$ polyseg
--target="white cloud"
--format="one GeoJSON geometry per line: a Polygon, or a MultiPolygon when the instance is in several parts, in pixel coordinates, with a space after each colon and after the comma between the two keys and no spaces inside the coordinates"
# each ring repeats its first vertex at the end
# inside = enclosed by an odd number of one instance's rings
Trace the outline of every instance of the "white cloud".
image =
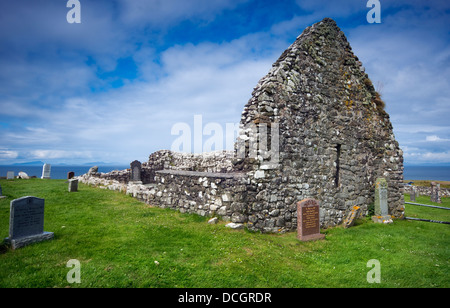
{"type": "Polygon", "coordinates": [[[92,155],[90,151],[74,151],[54,150],[34,150],[30,152],[30,157],[36,159],[57,159],[66,158],[73,159],[82,158],[87,159],[92,158],[92,155]]]}
{"type": "Polygon", "coordinates": [[[450,161],[450,151],[445,151],[447,152],[410,152],[412,153],[406,152],[404,154],[405,160],[410,161],[408,162],[418,164],[423,163],[446,163],[450,161]]]}
{"type": "Polygon", "coordinates": [[[450,141],[450,139],[443,139],[435,135],[430,135],[432,136],[426,136],[426,141],[431,142],[439,142],[450,141]]]}
{"type": "Polygon", "coordinates": [[[17,151],[3,150],[0,149],[0,160],[9,159],[13,159],[17,158],[19,154],[18,153],[17,151]]]}

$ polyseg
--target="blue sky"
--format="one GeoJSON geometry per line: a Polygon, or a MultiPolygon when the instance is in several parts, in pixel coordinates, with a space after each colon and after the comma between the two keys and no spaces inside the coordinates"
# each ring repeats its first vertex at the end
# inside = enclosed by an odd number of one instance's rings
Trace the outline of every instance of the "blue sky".
{"type": "Polygon", "coordinates": [[[151,153],[160,149],[169,149],[177,136],[171,135],[171,129],[176,123],[183,122],[193,125],[194,115],[201,115],[203,124],[217,123],[225,129],[226,123],[237,123],[255,85],[270,69],[272,64],[306,27],[327,17],[333,18],[346,35],[355,53],[363,63],[369,76],[382,95],[407,164],[450,164],[450,1],[381,0],[381,24],[368,24],[366,0],[323,1],[319,0],[295,1],[229,0],[81,0],[81,24],[68,24],[66,0],[22,1],[0,0],[0,164],[7,164],[34,161],[75,164],[94,161],[127,164],[135,159],[146,161],[151,153]]]}

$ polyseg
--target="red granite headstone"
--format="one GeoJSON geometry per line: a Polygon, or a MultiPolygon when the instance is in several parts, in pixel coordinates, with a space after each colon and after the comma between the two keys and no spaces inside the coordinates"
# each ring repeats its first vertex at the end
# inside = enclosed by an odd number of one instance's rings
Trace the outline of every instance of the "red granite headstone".
{"type": "Polygon", "coordinates": [[[302,241],[306,241],[323,239],[326,235],[320,233],[319,204],[317,200],[311,199],[305,199],[297,203],[297,238],[302,241]]]}

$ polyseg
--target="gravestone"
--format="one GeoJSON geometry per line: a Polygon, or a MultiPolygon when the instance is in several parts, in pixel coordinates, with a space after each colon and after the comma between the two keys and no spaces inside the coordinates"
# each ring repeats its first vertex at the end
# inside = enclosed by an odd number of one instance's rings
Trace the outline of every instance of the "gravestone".
{"type": "Polygon", "coordinates": [[[10,206],[10,222],[9,237],[5,239],[7,243],[11,244],[12,249],[20,248],[30,244],[46,240],[50,240],[54,237],[54,233],[50,232],[44,232],[44,204],[46,200],[30,196],[17,199],[11,201],[10,206]]]}
{"type": "Polygon", "coordinates": [[[14,179],[14,171],[7,171],[7,179],[14,179]]]}
{"type": "Polygon", "coordinates": [[[71,192],[77,192],[78,190],[78,179],[69,179],[68,182],[69,183],[68,186],[68,191],[71,192]]]}
{"type": "Polygon", "coordinates": [[[6,196],[3,196],[2,193],[2,188],[0,184],[0,199],[6,198],[6,196]]]}
{"type": "Polygon", "coordinates": [[[431,183],[431,188],[430,201],[432,202],[441,203],[440,190],[440,183],[432,182],[431,183]]]}
{"type": "Polygon", "coordinates": [[[344,228],[348,228],[354,225],[355,220],[359,218],[361,212],[361,208],[358,206],[353,206],[351,211],[347,217],[344,221],[343,226],[344,224],[344,228]]]}
{"type": "Polygon", "coordinates": [[[131,173],[130,174],[130,182],[137,184],[142,184],[141,177],[141,171],[142,169],[141,162],[140,162],[136,160],[130,164],[131,173]]]}
{"type": "Polygon", "coordinates": [[[373,221],[377,223],[392,223],[392,218],[389,214],[388,207],[388,184],[385,178],[377,178],[375,186],[375,215],[371,217],[373,221]]]}
{"type": "Polygon", "coordinates": [[[410,193],[410,201],[415,202],[416,200],[416,190],[415,186],[411,186],[410,193]]]}
{"type": "Polygon", "coordinates": [[[324,234],[320,234],[320,225],[319,208],[319,204],[317,200],[311,199],[304,199],[304,200],[297,202],[297,238],[302,241],[307,241],[323,239],[325,236],[324,234]]]}
{"type": "Polygon", "coordinates": [[[67,173],[67,179],[69,180],[73,178],[75,174],[73,171],[71,171],[67,173]]]}
{"type": "Polygon", "coordinates": [[[50,179],[51,177],[50,178],[51,169],[51,165],[49,164],[45,164],[44,163],[43,168],[41,179],[50,179]]]}

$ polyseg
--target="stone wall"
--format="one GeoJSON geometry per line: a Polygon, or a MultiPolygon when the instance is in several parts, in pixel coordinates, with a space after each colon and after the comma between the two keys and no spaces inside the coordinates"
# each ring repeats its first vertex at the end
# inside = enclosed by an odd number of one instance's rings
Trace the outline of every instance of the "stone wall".
{"type": "MultiPolygon", "coordinates": [[[[431,194],[431,187],[419,186],[415,186],[416,189],[420,196],[421,195],[430,196],[431,194]]],[[[450,196],[450,189],[444,188],[440,188],[440,191],[441,197],[446,197],[450,196]]],[[[409,186],[405,186],[404,190],[406,194],[410,194],[411,193],[411,189],[409,186]]]]}
{"type": "Polygon", "coordinates": [[[306,29],[275,63],[269,73],[259,81],[242,113],[241,127],[265,124],[269,128],[276,126],[279,131],[279,166],[267,166],[261,159],[249,159],[251,144],[257,137],[251,129],[238,136],[245,141],[246,156],[240,164],[251,170],[258,187],[256,200],[251,200],[249,218],[255,229],[271,230],[281,226],[291,229],[296,227],[290,220],[296,213],[295,202],[307,198],[320,200],[322,227],[333,226],[340,223],[354,205],[360,206],[363,214],[367,214],[369,204],[373,203],[375,178],[384,177],[388,181],[390,215],[401,219],[404,209],[402,183],[403,177],[403,154],[394,136],[391,123],[380,99],[357,57],[353,53],[343,33],[331,19],[324,20],[306,29]],[[267,209],[271,215],[261,215],[261,209],[267,209]]]}

